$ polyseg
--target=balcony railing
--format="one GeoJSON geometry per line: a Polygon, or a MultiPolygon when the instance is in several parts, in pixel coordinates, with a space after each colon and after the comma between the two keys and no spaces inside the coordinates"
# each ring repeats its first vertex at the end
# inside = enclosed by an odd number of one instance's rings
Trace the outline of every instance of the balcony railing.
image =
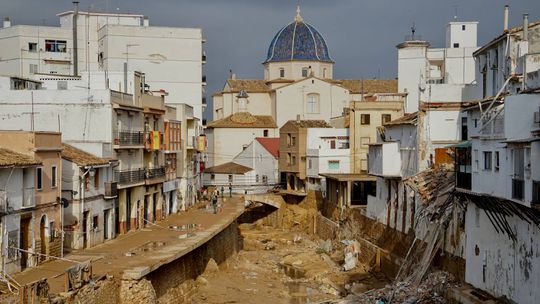
{"type": "Polygon", "coordinates": [[[145,172],[144,169],[134,169],[130,170],[118,170],[114,171],[114,181],[124,185],[129,184],[133,184],[139,182],[144,181],[145,176],[145,172]]]}
{"type": "Polygon", "coordinates": [[[140,131],[118,131],[115,138],[114,143],[115,145],[122,146],[136,146],[143,145],[144,143],[144,133],[140,131]]]}
{"type": "Polygon", "coordinates": [[[31,207],[35,206],[35,189],[33,188],[23,189],[23,196],[22,207],[25,208],[31,207]]]}
{"type": "Polygon", "coordinates": [[[165,167],[157,167],[159,168],[146,169],[145,176],[146,179],[152,179],[161,178],[165,176],[165,167]]]}
{"type": "Polygon", "coordinates": [[[124,105],[132,106],[133,104],[133,95],[131,94],[121,92],[112,90],[110,92],[112,101],[119,104],[124,105]]]}
{"type": "Polygon", "coordinates": [[[524,196],[524,182],[522,179],[514,178],[512,180],[512,198],[515,199],[519,200],[523,200],[524,196]]]}

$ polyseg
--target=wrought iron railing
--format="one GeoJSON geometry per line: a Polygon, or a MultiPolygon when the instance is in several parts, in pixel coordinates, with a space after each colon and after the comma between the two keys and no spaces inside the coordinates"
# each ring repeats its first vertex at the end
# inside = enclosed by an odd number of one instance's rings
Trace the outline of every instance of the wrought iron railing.
{"type": "Polygon", "coordinates": [[[114,143],[116,145],[124,145],[128,146],[139,145],[143,145],[144,143],[144,132],[140,131],[117,131],[114,143]]]}
{"type": "Polygon", "coordinates": [[[143,169],[133,169],[129,170],[118,170],[114,171],[114,181],[119,183],[120,184],[131,184],[139,182],[144,180],[145,176],[145,170],[143,169]]]}
{"type": "Polygon", "coordinates": [[[166,172],[165,171],[165,167],[157,167],[159,168],[146,169],[145,176],[146,179],[152,179],[164,177],[166,172]]]}

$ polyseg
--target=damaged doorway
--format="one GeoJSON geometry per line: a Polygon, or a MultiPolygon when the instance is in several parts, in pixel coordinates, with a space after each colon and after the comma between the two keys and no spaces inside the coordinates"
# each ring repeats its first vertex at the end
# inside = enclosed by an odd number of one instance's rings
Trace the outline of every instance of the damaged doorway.
{"type": "Polygon", "coordinates": [[[21,271],[28,267],[28,252],[24,252],[31,249],[30,247],[32,242],[31,237],[31,233],[30,226],[31,228],[32,213],[28,214],[22,214],[20,220],[20,245],[19,247],[25,251],[21,251],[21,261],[20,259],[21,267],[21,271]]]}

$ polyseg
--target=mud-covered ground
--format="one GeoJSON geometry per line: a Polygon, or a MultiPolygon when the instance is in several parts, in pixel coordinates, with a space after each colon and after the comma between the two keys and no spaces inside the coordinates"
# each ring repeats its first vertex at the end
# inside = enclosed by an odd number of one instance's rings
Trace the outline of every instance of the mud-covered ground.
{"type": "Polygon", "coordinates": [[[242,224],[240,228],[243,239],[244,249],[237,255],[221,266],[210,263],[205,273],[197,279],[198,289],[193,298],[193,303],[313,303],[339,299],[350,293],[360,294],[365,291],[383,287],[387,282],[381,276],[371,274],[365,271],[363,265],[358,265],[355,269],[345,272],[340,268],[343,261],[343,251],[338,248],[327,253],[319,248],[319,240],[312,239],[306,234],[289,230],[283,230],[252,224],[242,224]]]}

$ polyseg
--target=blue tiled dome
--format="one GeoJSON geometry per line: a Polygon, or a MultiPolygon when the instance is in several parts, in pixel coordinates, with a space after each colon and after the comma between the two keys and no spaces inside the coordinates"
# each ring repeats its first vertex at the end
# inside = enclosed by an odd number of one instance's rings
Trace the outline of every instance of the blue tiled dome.
{"type": "Polygon", "coordinates": [[[305,60],[314,61],[333,62],[330,58],[327,45],[321,34],[312,26],[302,21],[301,18],[297,19],[280,30],[274,37],[270,45],[268,50],[266,62],[275,62],[297,60],[305,60]]]}

